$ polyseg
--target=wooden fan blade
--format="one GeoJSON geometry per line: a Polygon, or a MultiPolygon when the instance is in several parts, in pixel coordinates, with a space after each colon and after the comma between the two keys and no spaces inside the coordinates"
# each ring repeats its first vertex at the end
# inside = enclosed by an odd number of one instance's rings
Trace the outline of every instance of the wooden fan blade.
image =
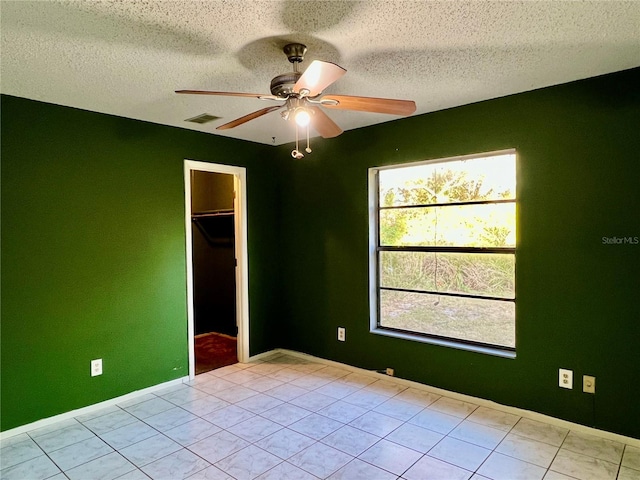
{"type": "Polygon", "coordinates": [[[261,94],[245,93],[235,92],[221,92],[213,91],[191,90],[178,90],[174,93],[181,94],[189,94],[206,95],[229,96],[234,96],[256,98],[265,97],[269,95],[261,94]]]}
{"type": "Polygon", "coordinates": [[[282,106],[272,106],[256,111],[244,116],[227,123],[220,126],[216,127],[217,130],[224,130],[228,129],[233,128],[240,125],[276,110],[283,108],[282,106]]]}
{"type": "Polygon", "coordinates": [[[296,93],[300,93],[304,89],[308,91],[306,96],[313,97],[320,94],[324,89],[335,82],[345,74],[346,70],[339,66],[333,63],[315,60],[309,66],[295,84],[293,90],[296,93]]]}
{"type": "Polygon", "coordinates": [[[321,102],[325,100],[337,101],[339,104],[323,103],[323,107],[330,108],[361,111],[377,113],[381,113],[399,115],[410,115],[416,111],[415,101],[393,99],[355,96],[339,95],[327,95],[321,98],[321,102]]]}
{"type": "Polygon", "coordinates": [[[333,138],[344,132],[337,124],[318,107],[311,107],[313,114],[311,124],[316,131],[324,138],[333,138]]]}

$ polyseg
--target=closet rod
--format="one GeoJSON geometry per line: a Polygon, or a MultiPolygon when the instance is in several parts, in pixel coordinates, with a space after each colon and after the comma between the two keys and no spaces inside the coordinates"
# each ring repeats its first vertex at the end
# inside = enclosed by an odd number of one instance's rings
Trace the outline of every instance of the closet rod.
{"type": "Polygon", "coordinates": [[[234,215],[234,211],[232,210],[221,210],[219,211],[206,212],[200,213],[192,214],[192,218],[217,217],[218,216],[229,216],[234,215]]]}

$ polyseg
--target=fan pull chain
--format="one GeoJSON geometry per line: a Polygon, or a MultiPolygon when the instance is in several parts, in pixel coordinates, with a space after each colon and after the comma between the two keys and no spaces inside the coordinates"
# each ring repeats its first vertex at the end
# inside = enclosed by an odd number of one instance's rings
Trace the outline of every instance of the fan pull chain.
{"type": "Polygon", "coordinates": [[[304,153],[303,155],[299,150],[299,138],[298,125],[294,121],[295,125],[295,126],[296,148],[291,152],[292,157],[296,159],[300,159],[304,157],[304,153]]]}
{"type": "Polygon", "coordinates": [[[311,147],[310,149],[309,134],[309,124],[307,124],[306,131],[307,146],[305,150],[307,153],[311,153],[312,151],[311,147]]]}

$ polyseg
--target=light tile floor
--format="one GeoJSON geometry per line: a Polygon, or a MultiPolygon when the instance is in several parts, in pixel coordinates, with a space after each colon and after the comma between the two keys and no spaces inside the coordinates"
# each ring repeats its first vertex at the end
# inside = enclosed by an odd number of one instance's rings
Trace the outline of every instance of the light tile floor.
{"type": "Polygon", "coordinates": [[[274,355],[258,363],[236,364],[198,376],[195,380],[92,413],[3,440],[0,454],[1,480],[183,479],[202,480],[312,480],[320,478],[352,480],[487,480],[640,480],[640,448],[509,414],[376,377],[291,356],[274,355]]]}

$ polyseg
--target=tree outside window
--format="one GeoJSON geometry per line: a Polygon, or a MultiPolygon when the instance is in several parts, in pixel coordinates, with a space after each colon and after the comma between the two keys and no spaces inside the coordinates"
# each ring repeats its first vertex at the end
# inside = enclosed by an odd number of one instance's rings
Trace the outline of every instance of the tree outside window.
{"type": "Polygon", "coordinates": [[[377,235],[375,253],[377,292],[377,328],[512,350],[515,344],[516,154],[507,153],[388,167],[377,170],[377,235]]]}

